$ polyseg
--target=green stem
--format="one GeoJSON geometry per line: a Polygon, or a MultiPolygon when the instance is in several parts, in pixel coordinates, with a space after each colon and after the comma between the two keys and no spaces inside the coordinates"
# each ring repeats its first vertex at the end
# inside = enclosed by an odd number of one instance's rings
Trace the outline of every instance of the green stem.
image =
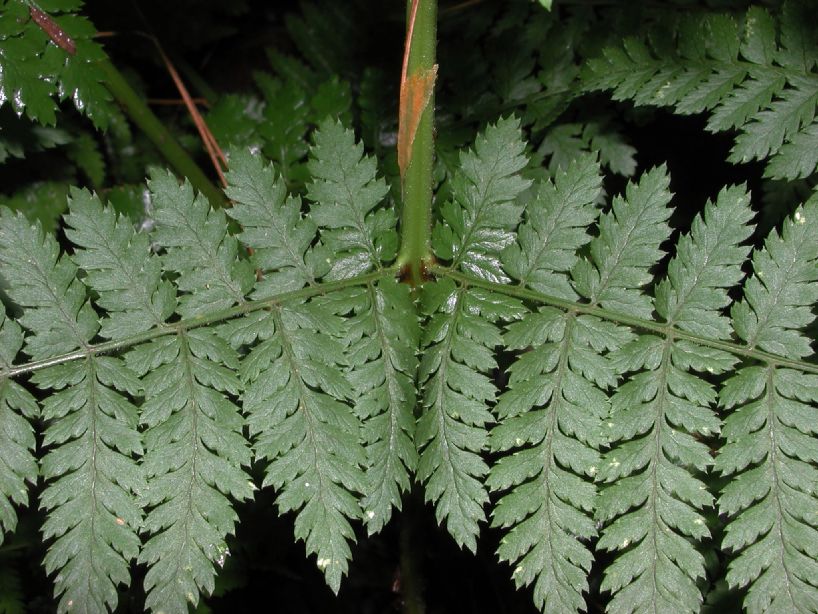
{"type": "MultiPolygon", "coordinates": [[[[402,241],[398,264],[408,272],[410,282],[416,286],[422,283],[426,265],[431,262],[431,252],[429,244],[431,225],[432,181],[432,169],[434,157],[434,94],[422,114],[412,148],[412,153],[403,182],[403,206],[401,230],[402,241]]],[[[410,77],[416,73],[431,70],[435,64],[436,50],[436,32],[437,0],[419,0],[414,26],[406,75],[410,77]]],[[[409,13],[413,3],[409,0],[409,13]]]]}
{"type": "Polygon", "coordinates": [[[676,328],[669,324],[646,320],[626,314],[610,311],[601,307],[549,296],[517,285],[500,284],[467,275],[446,267],[432,265],[429,270],[432,274],[451,278],[460,284],[482,288],[519,299],[556,307],[562,310],[594,316],[606,321],[614,322],[630,327],[649,331],[661,336],[689,341],[695,344],[716,349],[751,360],[810,373],[818,374],[818,365],[799,360],[785,358],[768,352],[732,342],[704,337],[676,328]]]}
{"type": "Polygon", "coordinates": [[[189,155],[176,141],[143,100],[131,87],[122,75],[110,61],[104,59],[98,65],[105,77],[104,84],[131,119],[148,137],[164,157],[177,172],[188,179],[196,189],[206,196],[212,206],[224,206],[227,202],[225,195],[205,174],[189,155]]]}

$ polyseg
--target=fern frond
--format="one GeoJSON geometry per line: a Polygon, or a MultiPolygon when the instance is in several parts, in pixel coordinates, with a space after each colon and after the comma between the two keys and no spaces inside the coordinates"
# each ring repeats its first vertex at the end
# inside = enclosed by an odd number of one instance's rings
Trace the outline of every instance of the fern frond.
{"type": "MultiPolygon", "coordinates": [[[[730,355],[713,349],[706,353],[692,344],[647,334],[640,336],[610,356],[616,371],[633,373],[612,397],[608,431],[615,445],[605,456],[599,478],[610,485],[602,490],[596,516],[607,523],[597,548],[622,552],[606,570],[601,589],[613,592],[610,612],[633,612],[649,609],[698,613],[703,599],[695,582],[704,576],[704,559],[691,542],[710,536],[701,512],[713,499],[698,476],[712,463],[709,448],[696,437],[711,437],[721,426],[711,407],[716,397],[712,384],[694,372],[720,372],[735,362],[730,355]]],[[[715,205],[707,204],[704,214],[695,219],[690,233],[679,240],[676,254],[669,264],[667,277],[656,286],[656,313],[671,326],[711,339],[729,339],[730,327],[721,310],[730,303],[726,290],[738,282],[749,247],[740,246],[751,235],[749,197],[741,187],[721,191],[715,205]]]]}
{"type": "MultiPolygon", "coordinates": [[[[27,482],[32,484],[37,480],[38,469],[34,454],[35,443],[34,432],[28,420],[38,416],[39,410],[35,399],[21,385],[3,376],[0,380],[0,424],[4,425],[0,433],[0,450],[4,451],[0,459],[0,544],[6,533],[13,533],[17,524],[17,517],[14,505],[28,505],[27,482]]],[[[23,335],[20,326],[6,316],[4,307],[0,305],[0,368],[9,369],[23,344],[23,335]]]]}
{"type": "Polygon", "coordinates": [[[780,34],[781,42],[781,48],[777,55],[777,60],[785,67],[804,73],[810,72],[815,65],[818,52],[818,38],[814,28],[810,27],[812,12],[812,6],[805,0],[788,0],[782,7],[780,34]]]}
{"type": "Polygon", "coordinates": [[[306,177],[306,170],[302,162],[308,150],[305,136],[309,126],[309,110],[306,91],[293,80],[283,82],[257,76],[257,80],[264,95],[266,104],[263,112],[264,120],[259,127],[259,133],[264,140],[264,154],[277,164],[280,173],[288,185],[302,185],[306,177]]]}
{"type": "MultiPolygon", "coordinates": [[[[227,496],[240,500],[251,498],[254,487],[242,467],[250,464],[251,452],[242,433],[244,420],[230,397],[238,396],[241,388],[237,373],[239,365],[238,353],[211,329],[183,330],[135,348],[126,354],[127,364],[142,378],[145,396],[139,421],[145,426],[145,456],[143,466],[148,484],[141,497],[142,505],[149,509],[142,528],[149,536],[138,559],[150,567],[145,579],[146,606],[157,612],[188,612],[188,603],[197,604],[200,591],[211,593],[214,587],[214,564],[223,565],[228,554],[225,537],[234,530],[237,517],[227,496]]],[[[238,242],[227,233],[226,216],[211,209],[203,196],[195,197],[187,181],[181,187],[171,174],[155,174],[150,183],[155,210],[154,243],[165,250],[162,260],[165,269],[177,273],[176,287],[186,293],[179,297],[177,311],[189,316],[243,302],[255,276],[247,261],[237,261],[238,242]]],[[[148,287],[150,297],[160,290],[148,287]]]]}
{"type": "Polygon", "coordinates": [[[787,75],[788,86],[776,93],[776,98],[766,109],[754,114],[754,117],[736,139],[736,143],[731,153],[730,160],[736,162],[745,162],[755,159],[764,159],[779,151],[784,143],[791,141],[801,128],[810,124],[815,116],[818,99],[818,76],[804,75],[787,75]]]}
{"type": "Polygon", "coordinates": [[[102,84],[103,76],[98,63],[107,59],[101,47],[91,39],[96,32],[89,22],[75,13],[82,7],[82,2],[71,0],[44,7],[53,11],[48,17],[73,41],[76,53],[70,53],[57,47],[30,16],[32,3],[22,0],[8,0],[3,7],[4,26],[0,41],[0,106],[9,102],[17,115],[25,113],[31,119],[42,124],[56,124],[56,106],[54,99],[57,95],[62,101],[70,99],[78,111],[86,115],[100,129],[106,129],[114,115],[119,113],[112,103],[112,97],[102,84]]]}
{"type": "MultiPolygon", "coordinates": [[[[122,392],[133,396],[140,392],[140,383],[118,358],[91,356],[70,364],[52,366],[37,373],[32,379],[42,390],[51,392],[42,405],[42,417],[49,422],[43,444],[50,449],[42,460],[42,474],[49,483],[41,497],[41,506],[49,512],[43,528],[45,538],[54,540],[45,559],[46,571],[57,572],[54,591],[60,596],[59,611],[103,612],[117,603],[116,585],[130,583],[129,562],[137,556],[140,543],[135,531],[141,526],[142,514],[134,496],[144,490],[143,476],[132,457],[142,453],[141,437],[136,429],[137,410],[122,392]]],[[[56,240],[32,226],[21,216],[0,211],[0,262],[11,299],[26,310],[18,321],[30,331],[23,350],[36,361],[87,346],[99,328],[97,316],[76,276],[77,269],[66,256],[60,257],[56,240]]]]}
{"type": "MultiPolygon", "coordinates": [[[[368,457],[361,443],[361,418],[367,411],[388,412],[395,418],[406,408],[378,406],[369,410],[360,407],[356,416],[349,403],[377,381],[372,373],[356,383],[357,393],[342,372],[348,360],[342,338],[349,334],[349,327],[364,326],[374,333],[379,323],[367,322],[363,316],[356,323],[347,323],[338,315],[357,310],[366,312],[355,289],[307,300],[296,300],[272,305],[268,313],[255,314],[226,327],[225,333],[234,345],[254,344],[241,364],[242,396],[257,459],[267,461],[264,485],[272,485],[279,491],[277,505],[282,512],[296,511],[295,536],[305,541],[308,554],[317,554],[317,564],[332,589],[337,592],[351,556],[349,542],[355,539],[350,520],[361,518],[359,495],[372,492],[363,471],[368,457]]],[[[260,254],[256,262],[270,267],[262,268],[256,294],[275,294],[309,284],[349,256],[364,256],[366,269],[374,265],[372,252],[362,242],[371,241],[368,224],[379,213],[370,211],[381,200],[381,183],[374,180],[374,165],[361,159],[361,150],[351,142],[352,134],[329,122],[317,135],[311,166],[319,173],[309,189],[318,202],[318,219],[339,253],[311,247],[319,227],[311,211],[305,219],[292,201],[283,202],[283,185],[276,181],[273,169],[246,158],[230,172],[228,192],[236,201],[235,218],[248,226],[239,237],[260,254]],[[337,155],[345,156],[349,178],[330,165],[337,155]],[[362,227],[346,226],[352,220],[339,216],[339,210],[357,214],[362,227]],[[271,197],[243,186],[269,186],[271,197]],[[332,187],[340,182],[343,188],[336,194],[332,187]],[[352,153],[340,150],[352,145],[352,153]]],[[[359,370],[374,364],[360,361],[375,358],[370,352],[381,351],[383,359],[374,369],[407,369],[407,364],[396,365],[389,346],[378,344],[367,347],[353,347],[349,352],[364,351],[352,361],[359,370]]],[[[393,501],[387,500],[371,512],[388,518],[393,501]]],[[[400,451],[389,451],[387,463],[401,462],[400,451]]],[[[400,482],[401,467],[391,469],[398,473],[383,478],[400,482]]],[[[387,376],[392,384],[398,376],[394,371],[387,376]]],[[[394,398],[399,405],[407,400],[394,398]]],[[[400,339],[390,340],[400,347],[400,339]]]]}
{"type": "Polygon", "coordinates": [[[517,241],[505,249],[502,254],[502,264],[506,272],[522,285],[547,295],[575,300],[579,297],[571,286],[565,274],[576,263],[576,251],[591,239],[586,230],[596,219],[599,213],[596,204],[601,191],[601,179],[599,165],[592,156],[586,154],[568,165],[565,171],[557,171],[553,182],[546,181],[537,186],[536,197],[526,206],[526,218],[517,231],[517,241]]]}
{"type": "Polygon", "coordinates": [[[414,381],[418,363],[416,353],[419,341],[420,330],[408,286],[385,278],[376,284],[370,283],[358,293],[355,311],[359,315],[350,325],[349,335],[353,339],[348,351],[348,359],[353,368],[349,376],[357,397],[354,404],[355,412],[364,420],[363,435],[367,456],[366,487],[361,504],[369,534],[376,533],[388,523],[394,508],[401,508],[401,494],[410,487],[410,477],[417,467],[417,454],[414,442],[416,396],[414,381]]]}
{"type": "Polygon", "coordinates": [[[746,12],[741,26],[725,15],[707,14],[681,21],[687,26],[678,29],[675,53],[662,45],[648,43],[635,38],[626,39],[621,46],[606,48],[601,57],[589,61],[582,78],[588,90],[611,90],[615,100],[631,100],[637,105],[669,106],[682,115],[712,111],[708,124],[709,131],[740,129],[729,159],[734,162],[771,159],[772,163],[766,170],[767,176],[792,179],[812,174],[816,169],[813,152],[816,143],[813,123],[818,105],[818,77],[810,71],[818,45],[808,25],[810,13],[804,2],[787,2],[779,18],[781,46],[777,43],[776,20],[762,7],[752,7],[746,12]],[[799,22],[795,14],[801,15],[806,21],[799,22]]]}
{"type": "Polygon", "coordinates": [[[451,268],[460,268],[478,277],[500,282],[509,280],[495,254],[513,242],[514,236],[512,231],[518,223],[522,208],[514,199],[531,185],[517,173],[526,166],[525,147],[518,120],[509,118],[499,120],[496,125],[490,125],[475,141],[474,150],[461,153],[459,169],[452,178],[453,200],[445,203],[441,208],[442,221],[433,230],[432,245],[438,258],[451,262],[451,268]]]}
{"type": "Polygon", "coordinates": [[[818,122],[814,121],[792,136],[789,141],[783,144],[777,155],[773,157],[765,170],[765,176],[772,178],[791,179],[806,178],[813,174],[818,166],[818,149],[816,145],[818,141],[818,122]]]}
{"type": "Polygon", "coordinates": [[[243,399],[257,458],[270,461],[265,472],[264,485],[273,485],[279,492],[277,504],[281,512],[296,511],[295,536],[305,541],[308,554],[317,554],[317,567],[323,572],[330,587],[337,593],[351,557],[349,542],[355,539],[349,520],[361,517],[357,494],[366,490],[362,467],[366,465],[366,455],[360,442],[360,422],[347,403],[354,393],[338,368],[345,363],[343,346],[330,335],[340,336],[344,323],[318,300],[276,306],[263,318],[254,323],[260,339],[242,363],[241,374],[245,384],[243,399]]]}
{"type": "Polygon", "coordinates": [[[321,124],[315,135],[315,141],[308,164],[311,180],[307,188],[307,196],[313,203],[309,216],[324,229],[321,234],[323,243],[334,254],[333,265],[326,279],[343,279],[364,273],[395,257],[397,251],[396,218],[394,210],[383,208],[374,210],[389,190],[384,180],[376,178],[376,163],[374,158],[363,154],[363,142],[356,143],[353,131],[344,129],[338,121],[327,120],[321,124]]]}
{"type": "MultiPolygon", "coordinates": [[[[507,528],[498,551],[499,558],[515,565],[513,577],[518,586],[534,583],[534,601],[542,611],[574,612],[586,609],[582,593],[588,590],[587,577],[594,557],[581,541],[597,535],[592,516],[597,492],[591,480],[600,468],[599,446],[603,443],[601,422],[608,414],[608,398],[604,390],[616,384],[616,375],[602,353],[617,349],[633,337],[628,330],[591,317],[544,307],[508,327],[504,340],[508,349],[524,351],[510,369],[509,389],[500,396],[495,410],[499,424],[491,431],[490,448],[503,456],[492,468],[487,484],[493,492],[509,490],[494,507],[492,525],[507,528]]],[[[521,284],[553,296],[574,300],[578,298],[567,277],[577,260],[576,252],[592,239],[585,231],[599,213],[595,205],[601,189],[600,167],[591,156],[574,161],[564,173],[538,187],[538,198],[527,205],[526,220],[518,230],[518,243],[506,249],[502,257],[508,273],[521,284]]]]}
{"type": "Polygon", "coordinates": [[[599,218],[599,236],[590,244],[590,258],[580,258],[572,272],[574,286],[578,293],[592,302],[612,311],[633,314],[645,319],[650,319],[652,312],[652,301],[640,289],[652,281],[651,268],[663,256],[659,246],[671,234],[667,222],[670,212],[667,206],[671,198],[668,191],[669,179],[666,170],[663,166],[643,174],[638,183],[628,182],[624,199],[621,195],[614,198],[611,209],[599,218]]]}
{"type": "Polygon", "coordinates": [[[82,248],[75,253],[72,260],[87,273],[84,282],[98,293],[97,305],[107,311],[108,317],[101,322],[100,335],[110,339],[122,338],[149,330],[156,326],[162,326],[174,311],[176,304],[175,290],[169,282],[161,280],[161,266],[158,258],[149,258],[151,250],[148,235],[135,233],[132,222],[125,216],[118,216],[110,207],[103,207],[98,198],[83,190],[72,189],[70,199],[70,211],[65,217],[66,235],[73,244],[82,248]]]}
{"type": "Polygon", "coordinates": [[[141,408],[141,423],[147,427],[144,436],[146,452],[143,466],[148,484],[141,497],[143,506],[149,508],[143,530],[149,535],[138,560],[150,566],[145,581],[147,607],[156,612],[186,613],[189,604],[197,605],[200,591],[213,592],[215,577],[214,564],[222,566],[228,553],[224,538],[233,531],[237,519],[227,495],[239,500],[251,498],[254,487],[241,466],[250,465],[250,450],[241,432],[244,421],[227,395],[238,395],[240,387],[235,371],[238,367],[238,356],[214,331],[198,329],[158,340],[136,348],[126,355],[127,364],[144,380],[145,400],[141,408]]]}
{"type": "MultiPolygon", "coordinates": [[[[815,376],[768,364],[747,364],[726,382],[720,394],[720,406],[732,411],[725,420],[722,435],[726,441],[714,465],[722,474],[732,477],[719,498],[719,510],[730,518],[722,546],[735,554],[726,577],[731,586],[750,586],[743,605],[752,614],[763,612],[810,612],[818,609],[818,523],[814,511],[818,502],[818,444],[813,405],[818,401],[818,381],[815,376]]],[[[784,223],[780,236],[775,230],[753,257],[754,274],[745,285],[744,300],[733,305],[732,322],[737,336],[750,348],[756,347],[786,358],[802,358],[812,353],[810,341],[800,330],[814,319],[811,309],[818,297],[818,242],[813,221],[818,218],[818,204],[815,197],[784,223]]]]}
{"type": "Polygon", "coordinates": [[[153,215],[156,224],[152,239],[164,248],[163,268],[180,274],[175,284],[184,294],[179,299],[178,312],[184,317],[192,317],[205,312],[223,309],[244,301],[255,280],[254,272],[247,261],[238,259],[238,241],[227,232],[226,216],[222,210],[211,209],[205,197],[200,194],[195,195],[191,185],[186,179],[182,184],[168,171],[157,171],[148,182],[154,206],[153,215]]]}
{"type": "Polygon", "coordinates": [[[283,178],[278,180],[272,165],[265,166],[259,156],[253,156],[249,152],[233,151],[230,155],[230,168],[226,175],[228,182],[226,194],[235,204],[226,212],[241,225],[242,230],[238,236],[242,243],[253,250],[253,261],[256,267],[264,271],[263,279],[256,283],[252,296],[261,299],[302,288],[312,284],[328,270],[325,261],[326,255],[310,248],[318,229],[314,221],[301,215],[301,200],[295,196],[288,196],[283,178]]]}
{"type": "Polygon", "coordinates": [[[487,443],[486,425],[493,420],[488,404],[494,401],[497,389],[487,374],[497,367],[492,348],[502,344],[502,337],[495,322],[500,319],[511,321],[516,319],[525,311],[518,300],[478,288],[458,286],[448,278],[424,286],[421,312],[429,317],[421,342],[422,354],[418,379],[422,386],[424,411],[418,423],[415,437],[420,454],[416,476],[424,483],[427,500],[435,503],[437,522],[446,521],[447,529],[459,545],[475,551],[479,523],[485,520],[484,506],[488,501],[488,495],[482,482],[489,469],[480,455],[487,443]]]}

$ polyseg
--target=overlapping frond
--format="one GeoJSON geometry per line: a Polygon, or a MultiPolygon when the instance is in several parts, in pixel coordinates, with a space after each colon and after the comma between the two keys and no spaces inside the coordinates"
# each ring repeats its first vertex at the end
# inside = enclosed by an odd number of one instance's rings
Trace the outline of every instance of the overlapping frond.
{"type": "Polygon", "coordinates": [[[429,317],[421,340],[422,356],[419,372],[424,410],[417,427],[416,440],[420,454],[417,476],[424,483],[427,500],[434,502],[438,521],[446,520],[446,527],[459,545],[475,550],[479,523],[485,520],[484,506],[489,500],[483,481],[489,469],[481,455],[487,444],[487,425],[493,421],[489,408],[497,394],[497,388],[488,376],[497,366],[492,350],[503,342],[497,320],[516,320],[524,311],[518,300],[478,288],[459,286],[446,278],[424,288],[422,313],[429,317]]]}
{"type": "MultiPolygon", "coordinates": [[[[518,123],[508,118],[486,128],[450,175],[431,241],[435,257],[417,289],[399,282],[395,258],[397,217],[388,205],[386,184],[352,133],[333,121],[322,122],[307,157],[304,199],[288,194],[286,177],[255,153],[232,150],[227,178],[232,208],[218,211],[169,173],[155,172],[149,183],[154,229],[145,235],[87,191],[72,190],[64,227],[70,255],[61,255],[57,241],[9,210],[0,211],[0,273],[13,317],[0,310],[0,529],[12,532],[29,483],[37,478],[32,422],[43,423],[44,532],[51,545],[46,560],[63,611],[105,612],[116,607],[118,587],[129,584],[131,563],[146,564],[146,605],[155,612],[184,613],[212,589],[237,521],[234,503],[252,498],[255,487],[246,468],[255,461],[281,513],[293,512],[294,532],[336,593],[348,569],[359,520],[371,535],[387,525],[415,477],[458,545],[474,550],[490,503],[492,525],[503,533],[497,556],[512,565],[515,583],[533,587],[534,601],[543,611],[582,612],[593,566],[599,564],[608,612],[700,611],[703,601],[708,510],[714,505],[712,465],[725,484],[718,500],[732,590],[745,590],[747,611],[808,612],[818,608],[818,470],[818,378],[807,328],[818,293],[818,200],[808,202],[754,253],[748,279],[752,212],[744,187],[725,188],[671,245],[669,176],[663,166],[644,173],[606,206],[598,156],[584,153],[546,172],[530,172],[518,123]],[[39,408],[21,375],[38,387],[39,408]]],[[[740,42],[686,49],[680,58],[697,62],[696,72],[632,75],[630,98],[646,95],[657,79],[675,79],[678,110],[716,108],[715,118],[741,130],[771,114],[791,114],[758,156],[787,151],[809,127],[809,97],[791,74],[810,41],[798,37],[791,4],[782,16],[780,42],[768,39],[775,22],[762,10],[749,11],[740,42]],[[770,66],[785,76],[766,102],[729,105],[736,89],[751,89],[770,66]],[[712,68],[718,62],[743,67],[741,78],[712,68]]],[[[703,21],[719,37],[737,30],[730,18],[703,21]]],[[[631,60],[659,52],[628,46],[631,60]]],[[[796,152],[792,163],[811,160],[796,152]]]]}
{"type": "Polygon", "coordinates": [[[308,165],[311,178],[306,194],[314,204],[310,211],[311,218],[322,228],[322,242],[334,255],[334,262],[327,279],[336,279],[353,277],[394,259],[397,249],[396,218],[393,208],[377,208],[388,191],[385,180],[376,178],[376,160],[363,154],[363,142],[356,142],[353,131],[344,128],[338,121],[327,120],[319,127],[308,165]]]}
{"type": "MultiPolygon", "coordinates": [[[[242,432],[244,420],[232,399],[240,393],[238,353],[212,329],[183,330],[133,349],[126,356],[127,364],[142,378],[146,398],[141,408],[140,423],[146,428],[144,470],[148,485],[140,501],[148,510],[143,531],[149,536],[138,559],[150,567],[145,579],[146,605],[156,612],[187,612],[188,603],[197,604],[200,590],[209,593],[214,589],[215,564],[222,566],[228,553],[225,538],[234,531],[237,516],[228,497],[240,500],[251,498],[254,487],[242,467],[250,464],[251,452],[242,432]]],[[[193,316],[242,303],[255,278],[248,262],[237,260],[238,241],[228,233],[225,213],[212,210],[204,197],[194,195],[189,182],[179,183],[171,174],[156,174],[149,183],[153,199],[155,227],[151,237],[155,245],[163,249],[163,268],[178,274],[175,283],[179,293],[177,311],[184,316],[193,316]]]]}
{"type": "Polygon", "coordinates": [[[531,185],[518,174],[526,165],[525,147],[518,120],[507,118],[487,127],[477,138],[473,149],[461,153],[459,169],[452,178],[452,200],[442,205],[440,212],[442,220],[433,230],[432,245],[438,258],[451,262],[453,268],[460,268],[478,277],[500,282],[508,281],[496,254],[514,241],[513,230],[519,221],[523,207],[514,200],[531,185]]]}
{"type": "MultiPolygon", "coordinates": [[[[493,419],[489,409],[497,394],[497,388],[488,375],[498,367],[492,351],[503,342],[497,321],[513,321],[523,313],[522,304],[517,300],[485,290],[442,280],[424,287],[421,311],[428,320],[421,342],[422,352],[419,374],[424,412],[418,423],[416,440],[420,455],[417,477],[425,484],[426,499],[435,503],[438,522],[443,521],[459,545],[475,550],[479,523],[485,520],[484,506],[489,500],[483,480],[489,468],[480,455],[487,444],[487,426],[493,419]]],[[[476,138],[474,150],[461,153],[461,167],[452,179],[453,199],[442,206],[442,220],[434,230],[432,244],[437,256],[451,261],[452,268],[461,269],[481,278],[497,281],[509,279],[502,269],[499,252],[514,241],[512,230],[517,224],[523,207],[514,200],[531,184],[519,176],[519,171],[527,164],[518,121],[505,118],[476,138]]]]}
{"type": "MultiPolygon", "coordinates": [[[[145,426],[145,457],[142,466],[147,483],[140,493],[140,506],[150,509],[143,528],[149,536],[139,558],[150,566],[146,579],[147,606],[156,611],[187,612],[188,602],[197,603],[200,590],[213,591],[214,563],[223,563],[226,555],[225,536],[233,531],[236,518],[226,493],[238,499],[251,497],[252,487],[239,466],[249,464],[250,454],[241,431],[243,421],[226,394],[238,394],[237,355],[214,331],[200,329],[177,333],[135,348],[126,355],[126,362],[142,380],[145,400],[140,409],[140,423],[145,426]]],[[[108,312],[100,327],[100,335],[116,339],[164,327],[176,309],[201,314],[202,304],[223,307],[240,298],[242,278],[248,268],[235,263],[236,241],[227,237],[224,217],[216,218],[204,201],[191,208],[192,190],[168,175],[156,179],[154,196],[157,224],[154,247],[165,247],[167,257],[175,256],[171,270],[178,275],[178,287],[191,293],[177,298],[177,289],[163,276],[161,258],[153,254],[148,235],[137,234],[129,220],[116,214],[88,192],[74,191],[65,234],[79,247],[73,259],[86,271],[85,281],[99,293],[98,304],[108,312]],[[190,297],[194,292],[202,302],[192,303],[190,297]]]]}
{"type": "MultiPolygon", "coordinates": [[[[601,57],[588,61],[584,75],[585,87],[590,90],[611,90],[615,99],[632,101],[638,105],[670,106],[679,114],[710,113],[708,129],[714,131],[739,129],[730,159],[735,162],[767,160],[766,176],[790,179],[809,176],[816,171],[816,109],[818,105],[818,77],[811,70],[818,47],[806,2],[786,2],[780,16],[774,19],[764,7],[751,7],[739,23],[729,16],[710,13],[682,18],[676,33],[675,49],[634,38],[626,39],[621,46],[607,48],[601,57]]],[[[657,36],[653,40],[665,40],[667,36],[657,36]]]]}
{"type": "Polygon", "coordinates": [[[357,292],[355,310],[358,316],[348,329],[351,340],[348,352],[348,359],[353,369],[349,376],[357,397],[354,402],[354,410],[363,420],[363,438],[367,455],[366,486],[361,504],[368,531],[375,534],[390,520],[394,508],[401,509],[401,494],[408,489],[417,465],[417,453],[414,442],[416,395],[414,380],[418,364],[417,353],[420,331],[408,286],[385,279],[369,285],[357,292]]]}

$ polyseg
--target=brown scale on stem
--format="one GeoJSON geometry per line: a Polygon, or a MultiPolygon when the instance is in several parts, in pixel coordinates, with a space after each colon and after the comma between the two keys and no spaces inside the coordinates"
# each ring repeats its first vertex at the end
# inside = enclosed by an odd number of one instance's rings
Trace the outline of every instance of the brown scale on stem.
{"type": "Polygon", "coordinates": [[[72,38],[46,13],[32,4],[29,9],[31,19],[44,31],[55,44],[71,55],[76,55],[77,50],[76,45],[72,38]]]}

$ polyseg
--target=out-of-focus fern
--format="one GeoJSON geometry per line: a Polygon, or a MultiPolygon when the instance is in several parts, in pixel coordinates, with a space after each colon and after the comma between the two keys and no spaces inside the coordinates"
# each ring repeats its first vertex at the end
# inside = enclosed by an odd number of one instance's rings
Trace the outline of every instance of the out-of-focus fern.
{"type": "Polygon", "coordinates": [[[0,565],[0,614],[22,614],[26,613],[25,602],[19,575],[17,570],[8,561],[0,565]]]}

